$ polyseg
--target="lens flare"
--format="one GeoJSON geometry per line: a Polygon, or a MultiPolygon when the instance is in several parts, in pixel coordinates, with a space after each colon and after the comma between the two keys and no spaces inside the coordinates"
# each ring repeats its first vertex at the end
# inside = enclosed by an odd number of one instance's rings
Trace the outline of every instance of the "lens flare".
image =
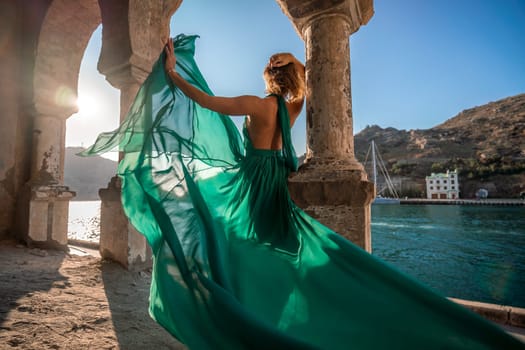
{"type": "Polygon", "coordinates": [[[55,97],[54,100],[56,105],[63,107],[72,107],[76,106],[76,95],[74,91],[69,87],[64,85],[60,85],[57,89],[55,93],[55,97]]]}

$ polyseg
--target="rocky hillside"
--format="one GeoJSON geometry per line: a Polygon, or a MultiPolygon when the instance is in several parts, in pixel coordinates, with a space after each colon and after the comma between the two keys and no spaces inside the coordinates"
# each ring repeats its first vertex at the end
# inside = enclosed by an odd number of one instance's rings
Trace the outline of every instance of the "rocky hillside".
{"type": "Polygon", "coordinates": [[[101,188],[106,188],[109,181],[116,174],[117,162],[99,156],[87,157],[82,157],[75,155],[83,150],[83,148],[77,147],[68,147],[66,149],[64,179],[64,183],[69,186],[71,190],[76,192],[77,194],[74,200],[99,200],[98,191],[101,188]]]}
{"type": "Polygon", "coordinates": [[[355,150],[357,158],[363,162],[371,141],[375,141],[391,175],[396,177],[401,186],[402,195],[419,197],[424,195],[424,178],[432,172],[440,172],[457,168],[460,172],[461,194],[463,198],[473,197],[476,190],[481,187],[488,188],[490,197],[517,197],[521,191],[525,191],[525,93],[462,111],[456,116],[433,128],[424,130],[398,130],[394,128],[382,128],[378,126],[369,126],[355,136],[355,150]]]}

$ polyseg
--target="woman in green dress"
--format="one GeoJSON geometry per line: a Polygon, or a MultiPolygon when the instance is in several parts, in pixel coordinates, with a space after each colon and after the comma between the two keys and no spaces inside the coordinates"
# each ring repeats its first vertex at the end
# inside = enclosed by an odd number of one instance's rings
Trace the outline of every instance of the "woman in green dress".
{"type": "Polygon", "coordinates": [[[254,96],[214,97],[194,62],[195,36],[180,35],[168,42],[166,48],[138,93],[127,117],[118,130],[100,135],[96,142],[85,154],[101,153],[117,147],[125,155],[119,165],[119,174],[122,179],[122,203],[129,220],[147,239],[154,252],[149,312],[155,320],[192,349],[523,349],[522,344],[494,325],[430,290],[354,245],[307,215],[291,201],[287,188],[287,176],[298,168],[289,130],[302,109],[304,97],[304,66],[290,54],[274,54],[263,72],[268,95],[262,98],[254,96]],[[228,115],[246,116],[242,137],[228,115]]]}

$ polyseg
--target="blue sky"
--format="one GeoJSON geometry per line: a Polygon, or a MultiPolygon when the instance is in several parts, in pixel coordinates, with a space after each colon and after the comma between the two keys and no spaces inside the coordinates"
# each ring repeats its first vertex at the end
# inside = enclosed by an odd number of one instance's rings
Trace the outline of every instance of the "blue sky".
{"type": "MultiPolygon", "coordinates": [[[[375,0],[375,13],[369,23],[351,36],[351,74],[354,132],[358,132],[368,124],[401,129],[426,129],[437,125],[454,116],[462,110],[503,98],[525,92],[525,0],[375,0]]],[[[304,61],[304,44],[275,1],[248,0],[238,1],[185,0],[171,20],[171,34],[198,34],[196,58],[214,94],[228,96],[244,94],[264,95],[264,86],[261,76],[263,67],[273,52],[289,51],[304,61]]],[[[94,34],[85,53],[79,80],[79,97],[87,106],[68,120],[68,133],[66,141],[68,145],[91,144],[98,132],[115,128],[118,118],[118,91],[112,89],[96,71],[96,64],[100,50],[100,27],[94,34]]],[[[303,114],[294,127],[293,136],[297,152],[301,154],[305,152],[305,119],[303,114]]]]}

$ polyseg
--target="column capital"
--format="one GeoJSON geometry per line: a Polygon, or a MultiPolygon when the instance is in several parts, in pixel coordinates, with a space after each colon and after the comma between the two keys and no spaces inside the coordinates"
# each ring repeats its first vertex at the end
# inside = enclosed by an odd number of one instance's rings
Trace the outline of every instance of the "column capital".
{"type": "Polygon", "coordinates": [[[107,81],[114,87],[118,89],[121,89],[127,85],[134,84],[141,84],[147,77],[151,71],[152,65],[151,59],[134,54],[132,54],[126,61],[110,66],[105,66],[100,63],[103,61],[99,61],[98,69],[101,74],[105,75],[107,81]]]}
{"type": "Polygon", "coordinates": [[[74,102],[69,103],[64,105],[57,104],[50,101],[36,101],[25,110],[29,113],[28,114],[33,116],[34,120],[41,119],[52,118],[60,120],[65,120],[67,119],[79,111],[78,106],[76,103],[76,97],[74,97],[74,102]]]}
{"type": "Polygon", "coordinates": [[[276,0],[285,15],[289,17],[300,37],[304,39],[305,35],[305,29],[309,27],[312,23],[320,19],[330,16],[337,16],[343,18],[349,25],[349,35],[357,31],[361,25],[366,25],[374,14],[373,5],[373,0],[333,0],[329,1],[323,0],[276,0]]]}
{"type": "Polygon", "coordinates": [[[141,84],[146,78],[150,72],[153,64],[159,56],[169,35],[169,20],[172,13],[181,5],[181,0],[143,1],[138,0],[128,1],[99,0],[103,25],[102,30],[102,45],[98,65],[99,72],[106,76],[107,81],[116,88],[121,89],[126,85],[141,84]]]}
{"type": "Polygon", "coordinates": [[[26,105],[26,112],[31,115],[36,119],[42,117],[46,118],[47,117],[65,120],[74,114],[78,112],[76,80],[75,82],[65,82],[61,84],[54,82],[48,82],[47,85],[41,85],[34,89],[34,96],[30,104],[26,105]]]}

